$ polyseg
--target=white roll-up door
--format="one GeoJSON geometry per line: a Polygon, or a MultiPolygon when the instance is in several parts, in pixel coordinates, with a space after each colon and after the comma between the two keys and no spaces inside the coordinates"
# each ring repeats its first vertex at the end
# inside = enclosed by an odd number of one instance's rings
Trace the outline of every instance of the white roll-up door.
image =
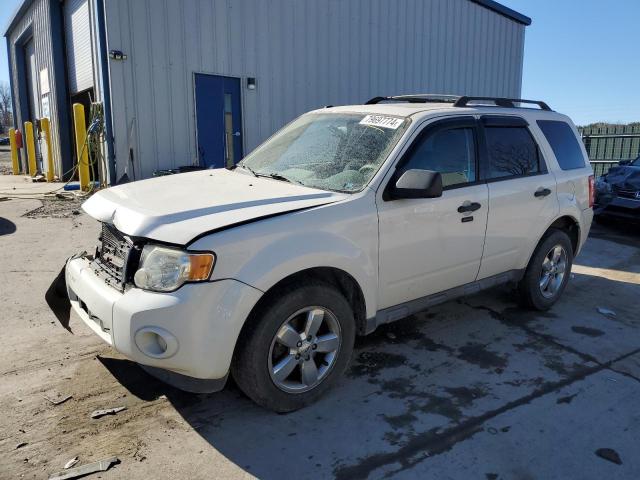
{"type": "Polygon", "coordinates": [[[88,0],[66,0],[64,6],[64,18],[67,58],[68,78],[70,93],[74,94],[93,87],[93,66],[92,53],[91,30],[88,0]]]}

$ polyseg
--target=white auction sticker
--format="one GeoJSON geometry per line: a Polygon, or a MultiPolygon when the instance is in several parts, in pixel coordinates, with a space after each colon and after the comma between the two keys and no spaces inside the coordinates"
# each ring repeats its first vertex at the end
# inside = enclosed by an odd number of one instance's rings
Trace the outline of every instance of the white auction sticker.
{"type": "Polygon", "coordinates": [[[359,122],[360,124],[374,126],[391,129],[395,130],[401,126],[404,120],[401,118],[387,116],[381,115],[367,115],[359,122]]]}

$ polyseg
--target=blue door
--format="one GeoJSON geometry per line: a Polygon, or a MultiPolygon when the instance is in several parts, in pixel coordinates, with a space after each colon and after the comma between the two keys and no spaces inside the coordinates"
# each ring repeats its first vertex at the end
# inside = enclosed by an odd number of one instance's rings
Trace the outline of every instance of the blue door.
{"type": "Polygon", "coordinates": [[[242,158],[242,132],[240,86],[240,79],[222,76],[205,74],[195,74],[195,92],[197,132],[197,141],[199,161],[201,166],[219,168],[232,166],[242,158]]]}

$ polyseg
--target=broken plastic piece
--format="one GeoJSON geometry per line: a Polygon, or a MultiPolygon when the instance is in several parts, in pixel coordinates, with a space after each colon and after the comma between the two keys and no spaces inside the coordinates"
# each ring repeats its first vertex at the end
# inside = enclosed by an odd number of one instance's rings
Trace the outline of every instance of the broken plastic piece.
{"type": "Polygon", "coordinates": [[[126,407],[122,406],[119,407],[118,407],[107,409],[97,410],[93,412],[92,411],[91,418],[96,419],[106,415],[114,415],[122,411],[126,410],[126,407]]]}
{"type": "Polygon", "coordinates": [[[611,317],[616,317],[616,315],[615,311],[612,310],[607,308],[602,307],[598,307],[597,310],[600,314],[611,317]]]}
{"type": "Polygon", "coordinates": [[[48,480],[66,480],[81,477],[93,473],[107,470],[113,465],[119,463],[119,459],[114,456],[97,462],[84,465],[64,471],[56,473],[50,476],[48,480]]]}
{"type": "Polygon", "coordinates": [[[60,396],[57,397],[59,398],[53,399],[51,398],[45,395],[44,394],[44,398],[54,405],[59,405],[63,403],[72,398],[72,395],[60,396]]]}
{"type": "Polygon", "coordinates": [[[70,460],[64,465],[64,469],[68,469],[72,467],[76,464],[78,463],[78,457],[75,457],[70,460]]]}
{"type": "Polygon", "coordinates": [[[597,456],[618,465],[622,465],[622,461],[619,455],[615,450],[608,448],[601,448],[595,451],[595,453],[597,456]]]}

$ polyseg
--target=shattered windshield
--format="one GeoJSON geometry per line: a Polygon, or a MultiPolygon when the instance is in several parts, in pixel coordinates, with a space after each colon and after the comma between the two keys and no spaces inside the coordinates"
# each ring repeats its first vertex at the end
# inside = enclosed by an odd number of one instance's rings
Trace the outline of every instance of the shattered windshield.
{"type": "Polygon", "coordinates": [[[343,192],[354,192],[362,190],[375,174],[406,129],[408,122],[405,118],[381,115],[334,113],[310,113],[302,116],[290,123],[246,157],[239,165],[255,175],[271,177],[277,180],[288,181],[310,187],[343,192]]]}

